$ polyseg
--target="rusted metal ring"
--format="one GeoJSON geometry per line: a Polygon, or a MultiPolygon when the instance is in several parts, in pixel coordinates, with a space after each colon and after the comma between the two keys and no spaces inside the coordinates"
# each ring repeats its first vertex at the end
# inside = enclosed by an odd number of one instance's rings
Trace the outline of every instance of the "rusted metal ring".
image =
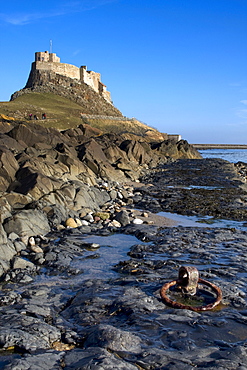
{"type": "Polygon", "coordinates": [[[160,291],[160,294],[163,301],[168,305],[174,308],[185,309],[187,309],[198,312],[199,311],[205,311],[210,310],[214,308],[221,302],[222,298],[222,294],[221,289],[214,284],[207,281],[203,279],[199,278],[197,283],[200,283],[209,287],[217,294],[216,299],[214,302],[209,304],[205,306],[199,306],[195,307],[187,305],[174,301],[167,297],[166,293],[169,288],[173,286],[174,286],[180,282],[179,280],[175,280],[167,283],[163,285],[160,291]]]}

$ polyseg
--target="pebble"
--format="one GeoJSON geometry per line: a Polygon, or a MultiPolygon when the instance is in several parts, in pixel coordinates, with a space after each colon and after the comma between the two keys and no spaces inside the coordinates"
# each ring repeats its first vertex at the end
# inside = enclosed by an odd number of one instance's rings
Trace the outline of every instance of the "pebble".
{"type": "Polygon", "coordinates": [[[111,226],[119,228],[121,227],[121,223],[114,219],[107,225],[110,226],[111,226]]]}
{"type": "Polygon", "coordinates": [[[68,228],[77,228],[78,226],[76,222],[73,218],[68,218],[65,222],[65,226],[68,228]]]}
{"type": "Polygon", "coordinates": [[[133,219],[132,223],[138,225],[139,225],[143,224],[143,220],[142,220],[138,218],[134,218],[136,219],[133,219]]]}
{"type": "Polygon", "coordinates": [[[94,221],[94,218],[92,214],[90,213],[83,217],[83,220],[85,220],[91,223],[95,222],[94,221]]]}
{"type": "Polygon", "coordinates": [[[31,245],[30,249],[32,249],[30,250],[36,253],[43,253],[43,249],[40,247],[36,245],[31,245]]]}
{"type": "Polygon", "coordinates": [[[75,220],[77,227],[78,227],[82,226],[82,222],[79,218],[75,218],[75,220]]]}

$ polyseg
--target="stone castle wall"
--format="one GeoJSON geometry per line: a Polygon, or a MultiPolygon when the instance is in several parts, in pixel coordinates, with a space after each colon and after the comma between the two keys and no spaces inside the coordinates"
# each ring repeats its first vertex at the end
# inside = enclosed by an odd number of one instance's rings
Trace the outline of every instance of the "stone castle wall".
{"type": "Polygon", "coordinates": [[[37,61],[33,63],[32,68],[37,70],[44,71],[51,71],[64,76],[71,78],[80,80],[80,70],[78,67],[68,64],[53,62],[47,62],[37,61]]]}
{"type": "Polygon", "coordinates": [[[44,52],[35,52],[35,62],[32,63],[32,71],[49,71],[67,77],[78,80],[88,85],[92,88],[109,102],[112,103],[110,93],[107,89],[105,85],[101,81],[101,74],[93,71],[87,71],[87,66],[82,66],[79,68],[75,66],[70,64],[60,63],[60,58],[55,55],[57,54],[46,51],[44,52]]]}

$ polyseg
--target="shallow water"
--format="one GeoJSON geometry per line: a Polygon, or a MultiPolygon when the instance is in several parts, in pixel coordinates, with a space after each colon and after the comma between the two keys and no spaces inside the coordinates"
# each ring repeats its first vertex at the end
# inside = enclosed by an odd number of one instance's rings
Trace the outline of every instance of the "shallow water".
{"type": "Polygon", "coordinates": [[[141,242],[134,236],[122,234],[113,234],[109,236],[96,236],[84,237],[82,241],[89,243],[96,243],[100,245],[99,249],[94,250],[90,249],[85,252],[83,256],[77,258],[72,264],[72,268],[82,268],[84,272],[83,274],[83,278],[91,279],[100,278],[108,279],[111,278],[116,278],[118,274],[113,270],[114,265],[116,265],[120,260],[124,260],[129,259],[127,253],[132,246],[141,242]]]}
{"type": "Polygon", "coordinates": [[[247,231],[247,229],[246,222],[242,222],[230,220],[220,219],[216,219],[210,216],[186,216],[175,213],[165,212],[159,212],[157,215],[172,219],[173,220],[177,222],[179,226],[190,227],[209,227],[230,228],[234,228],[242,230],[247,231]]]}
{"type": "Polygon", "coordinates": [[[207,149],[203,150],[199,150],[199,152],[202,156],[204,158],[220,158],[228,161],[234,163],[236,163],[240,161],[247,163],[247,149],[207,149]]]}
{"type": "Polygon", "coordinates": [[[106,280],[118,277],[118,273],[112,268],[121,260],[125,260],[129,259],[127,254],[132,246],[141,242],[134,236],[116,233],[109,236],[82,236],[81,234],[75,235],[69,239],[73,242],[74,241],[84,243],[94,243],[99,244],[99,248],[86,248],[83,252],[83,256],[75,257],[71,263],[71,268],[82,270],[77,276],[72,275],[68,277],[66,274],[52,275],[47,274],[47,269],[43,268],[40,274],[35,279],[35,283],[44,284],[51,286],[62,286],[66,285],[68,286],[74,283],[74,280],[77,283],[82,282],[88,279],[101,279],[106,280]]]}

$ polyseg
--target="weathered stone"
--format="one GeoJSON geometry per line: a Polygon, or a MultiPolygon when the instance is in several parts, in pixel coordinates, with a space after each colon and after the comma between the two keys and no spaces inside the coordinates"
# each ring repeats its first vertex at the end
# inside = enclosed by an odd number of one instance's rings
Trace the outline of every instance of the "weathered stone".
{"type": "Polygon", "coordinates": [[[18,162],[16,160],[12,152],[9,150],[2,146],[0,148],[0,191],[6,191],[11,183],[14,179],[16,173],[19,168],[18,162]]]}
{"type": "Polygon", "coordinates": [[[174,140],[166,140],[161,143],[157,143],[152,146],[153,149],[164,156],[168,156],[174,158],[187,158],[198,159],[202,158],[200,154],[198,153],[196,149],[185,140],[176,141],[174,140]]]}
{"type": "Polygon", "coordinates": [[[20,358],[14,359],[11,363],[6,365],[5,368],[7,370],[14,370],[21,369],[25,370],[30,369],[37,370],[41,369],[46,370],[54,369],[58,370],[60,366],[60,362],[61,362],[64,355],[64,352],[59,352],[55,350],[46,351],[48,352],[33,355],[29,354],[25,354],[25,358],[20,358]]]}
{"type": "Polygon", "coordinates": [[[2,197],[1,195],[0,198],[0,205],[1,209],[0,216],[0,222],[3,223],[5,219],[11,216],[11,210],[12,210],[10,205],[5,196],[8,193],[3,193],[2,197]]]}
{"type": "Polygon", "coordinates": [[[100,348],[96,347],[90,347],[87,349],[77,349],[70,351],[66,353],[64,363],[65,361],[65,369],[78,369],[89,370],[93,369],[104,370],[111,370],[115,369],[122,370],[136,370],[136,366],[131,364],[130,362],[126,362],[119,357],[116,356],[105,349],[100,348]]]}
{"type": "Polygon", "coordinates": [[[58,329],[54,327],[47,324],[40,319],[19,314],[11,315],[2,315],[1,321],[0,336],[0,341],[1,347],[5,348],[12,347],[16,347],[26,351],[34,351],[37,349],[50,349],[50,343],[60,339],[61,335],[58,329]]]}
{"type": "Polygon", "coordinates": [[[84,184],[85,185],[82,184],[78,190],[75,196],[74,201],[74,210],[77,211],[83,208],[97,209],[97,204],[93,198],[92,200],[91,194],[90,196],[89,191],[90,187],[84,184]]]}
{"type": "Polygon", "coordinates": [[[6,220],[4,224],[4,228],[7,233],[15,232],[17,234],[22,237],[28,237],[38,235],[42,235],[46,234],[50,231],[50,227],[46,216],[44,213],[34,209],[35,210],[24,210],[17,213],[10,218],[6,220]]]}
{"type": "Polygon", "coordinates": [[[5,197],[8,202],[12,208],[13,209],[21,209],[25,207],[26,205],[30,204],[33,200],[33,198],[29,195],[20,194],[20,193],[11,192],[11,193],[6,194],[5,197]]]}
{"type": "Polygon", "coordinates": [[[104,325],[102,324],[95,328],[93,328],[91,333],[88,337],[85,343],[85,347],[95,346],[96,345],[101,347],[110,349],[112,351],[126,351],[134,353],[141,353],[141,341],[138,336],[127,331],[122,330],[109,325],[104,325]]]}
{"type": "Polygon", "coordinates": [[[123,210],[119,212],[115,215],[115,220],[116,220],[123,226],[125,226],[129,224],[130,223],[130,219],[127,211],[125,210],[123,210]]]}
{"type": "MultiPolygon", "coordinates": [[[[1,223],[0,225],[0,256],[1,260],[6,261],[10,261],[12,258],[16,253],[13,243],[7,238],[6,232],[3,227],[1,223]]],[[[11,231],[12,233],[12,230],[11,231]]]]}
{"type": "Polygon", "coordinates": [[[35,270],[35,265],[31,262],[25,259],[19,257],[15,257],[12,263],[13,269],[22,269],[29,268],[35,270]]]}

